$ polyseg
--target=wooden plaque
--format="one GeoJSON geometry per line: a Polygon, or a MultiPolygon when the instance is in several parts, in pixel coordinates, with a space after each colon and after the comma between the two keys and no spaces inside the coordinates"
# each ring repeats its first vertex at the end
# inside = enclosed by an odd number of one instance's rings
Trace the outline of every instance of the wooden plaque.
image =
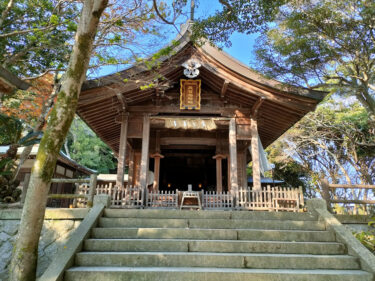
{"type": "Polygon", "coordinates": [[[201,94],[201,80],[191,80],[181,79],[180,82],[181,87],[180,88],[180,109],[193,110],[200,110],[201,94]]]}

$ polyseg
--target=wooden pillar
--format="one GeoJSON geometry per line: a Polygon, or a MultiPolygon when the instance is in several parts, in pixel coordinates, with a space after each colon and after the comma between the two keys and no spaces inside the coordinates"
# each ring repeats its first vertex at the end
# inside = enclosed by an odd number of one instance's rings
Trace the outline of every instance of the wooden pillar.
{"type": "Polygon", "coordinates": [[[154,158],[154,178],[153,187],[153,191],[157,192],[159,190],[159,186],[160,170],[160,159],[165,157],[159,153],[156,153],[150,156],[153,158],[154,158]]]}
{"type": "Polygon", "coordinates": [[[216,190],[217,192],[221,192],[223,191],[222,178],[222,159],[224,159],[226,155],[218,154],[214,156],[213,159],[216,159],[216,190]]]}
{"type": "Polygon", "coordinates": [[[154,176],[153,189],[156,193],[159,189],[160,173],[160,159],[165,157],[159,153],[161,152],[160,145],[160,131],[158,130],[156,131],[155,140],[155,152],[151,157],[155,158],[154,159],[154,176]]]}
{"type": "Polygon", "coordinates": [[[116,186],[120,188],[123,188],[124,184],[124,173],[126,156],[127,136],[128,119],[128,115],[127,114],[123,114],[122,116],[121,114],[121,127],[120,140],[119,149],[118,162],[117,169],[116,186]]]}
{"type": "Polygon", "coordinates": [[[134,184],[134,153],[134,149],[131,148],[129,151],[129,162],[128,179],[128,184],[129,186],[133,186],[134,184]]]}
{"type": "Polygon", "coordinates": [[[229,143],[230,165],[230,190],[234,197],[236,197],[238,190],[238,179],[237,158],[237,149],[236,128],[236,123],[235,118],[231,118],[229,125],[229,143]]]}
{"type": "Polygon", "coordinates": [[[251,121],[251,144],[252,160],[253,180],[253,190],[261,190],[261,182],[260,165],[259,148],[258,133],[257,120],[252,118],[251,121]]]}
{"type": "Polygon", "coordinates": [[[246,165],[247,167],[246,158],[246,147],[245,149],[241,148],[242,149],[238,149],[237,159],[238,167],[238,184],[240,188],[247,188],[247,184],[246,165]]]}
{"type": "Polygon", "coordinates": [[[137,152],[134,152],[134,163],[133,180],[133,186],[139,186],[140,176],[140,165],[141,153],[139,151],[135,151],[137,152]]]}
{"type": "Polygon", "coordinates": [[[231,187],[230,189],[231,183],[231,175],[230,177],[231,172],[230,157],[229,153],[227,156],[227,188],[228,192],[231,191],[231,187]]]}
{"type": "Polygon", "coordinates": [[[241,164],[242,176],[242,184],[243,188],[247,188],[248,183],[247,174],[247,153],[248,147],[245,147],[245,148],[242,153],[242,160],[241,164]]]}
{"type": "Polygon", "coordinates": [[[148,115],[144,115],[143,122],[142,146],[141,164],[140,171],[140,186],[145,189],[147,188],[147,178],[149,166],[149,150],[150,130],[150,120],[148,115]]]}

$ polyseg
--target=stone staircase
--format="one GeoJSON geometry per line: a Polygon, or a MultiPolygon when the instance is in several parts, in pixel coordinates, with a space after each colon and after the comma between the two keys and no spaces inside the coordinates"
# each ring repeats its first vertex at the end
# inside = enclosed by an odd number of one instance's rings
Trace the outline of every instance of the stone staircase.
{"type": "Polygon", "coordinates": [[[251,280],[284,281],[288,280],[299,281],[307,280],[332,281],[372,281],[373,275],[362,270],[357,259],[347,254],[346,246],[335,241],[335,235],[325,229],[325,225],[308,213],[288,213],[225,211],[132,210],[106,209],[97,226],[92,230],[90,238],[85,240],[82,251],[75,255],[75,265],[65,272],[65,280],[103,280],[172,281],[223,280],[240,281],[251,280]]]}

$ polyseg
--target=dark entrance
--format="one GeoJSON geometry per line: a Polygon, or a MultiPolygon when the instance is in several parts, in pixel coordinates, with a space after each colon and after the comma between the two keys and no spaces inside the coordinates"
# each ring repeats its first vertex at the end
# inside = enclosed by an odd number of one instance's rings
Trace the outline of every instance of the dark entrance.
{"type": "Polygon", "coordinates": [[[210,191],[214,191],[216,188],[216,167],[215,160],[211,158],[215,155],[215,149],[204,149],[190,150],[180,149],[169,150],[167,149],[161,151],[165,158],[161,159],[160,180],[160,190],[187,190],[190,183],[192,186],[192,190],[197,191],[203,190],[210,191]]]}

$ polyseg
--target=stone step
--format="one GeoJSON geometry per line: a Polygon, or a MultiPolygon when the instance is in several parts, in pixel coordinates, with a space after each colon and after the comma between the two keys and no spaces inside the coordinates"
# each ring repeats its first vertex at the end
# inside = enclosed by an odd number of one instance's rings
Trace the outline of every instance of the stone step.
{"type": "Polygon", "coordinates": [[[310,221],[317,220],[316,216],[309,213],[274,212],[254,211],[211,211],[207,210],[201,211],[193,210],[195,211],[185,210],[167,210],[159,209],[155,210],[151,209],[105,209],[104,213],[104,217],[121,218],[156,218],[160,219],[164,218],[201,219],[230,219],[253,220],[295,220],[310,221]]]}
{"type": "Polygon", "coordinates": [[[346,248],[343,244],[335,242],[294,242],[272,241],[246,241],[224,240],[197,240],[175,239],[88,239],[84,241],[84,251],[95,251],[108,252],[112,251],[117,252],[121,251],[132,252],[205,252],[230,253],[267,253],[300,254],[337,255],[346,253],[346,248]]]}
{"type": "Polygon", "coordinates": [[[222,268],[192,268],[186,267],[182,268],[164,267],[73,267],[66,271],[65,280],[70,281],[110,280],[115,281],[125,280],[130,281],[189,281],[211,281],[224,280],[247,281],[251,280],[264,281],[357,281],[372,281],[372,274],[359,270],[301,270],[279,269],[244,269],[222,268]]]}
{"type": "Polygon", "coordinates": [[[252,220],[230,219],[173,219],[141,218],[112,218],[102,217],[99,221],[99,227],[113,227],[144,228],[148,227],[155,228],[192,228],[215,229],[249,229],[294,230],[325,230],[325,226],[322,222],[314,221],[303,221],[281,220],[252,220]]]}
{"type": "Polygon", "coordinates": [[[333,232],[327,231],[312,231],[290,230],[276,230],[254,229],[208,229],[164,228],[93,228],[91,238],[115,238],[162,239],[190,239],[213,240],[237,240],[270,241],[292,241],[301,242],[305,241],[318,242],[330,242],[335,241],[335,236],[333,232]]]}
{"type": "Polygon", "coordinates": [[[118,253],[110,252],[81,252],[76,255],[75,264],[81,266],[120,266],[143,267],[207,267],[230,268],[246,268],[269,269],[358,269],[360,268],[356,258],[345,255],[308,255],[286,254],[242,254],[234,253],[190,253],[168,252],[122,252],[118,253]]]}

